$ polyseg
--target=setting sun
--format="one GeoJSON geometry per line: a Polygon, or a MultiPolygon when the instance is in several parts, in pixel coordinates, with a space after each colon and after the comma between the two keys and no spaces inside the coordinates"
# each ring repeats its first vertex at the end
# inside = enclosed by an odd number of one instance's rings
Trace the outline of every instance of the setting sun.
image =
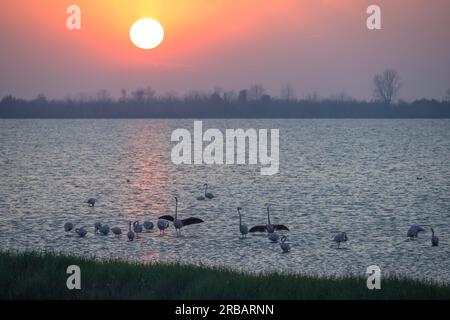
{"type": "Polygon", "coordinates": [[[145,18],[147,19],[141,19],[135,22],[132,26],[130,30],[130,38],[133,44],[137,47],[141,49],[151,49],[155,48],[160,45],[164,37],[164,30],[161,24],[157,21],[153,19],[145,18]]]}

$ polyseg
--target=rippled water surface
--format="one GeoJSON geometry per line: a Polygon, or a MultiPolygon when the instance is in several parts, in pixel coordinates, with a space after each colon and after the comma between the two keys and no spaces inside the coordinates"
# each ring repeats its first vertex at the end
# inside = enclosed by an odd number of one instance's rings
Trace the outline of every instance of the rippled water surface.
{"type": "Polygon", "coordinates": [[[52,250],[99,257],[114,257],[142,261],[176,261],[224,266],[249,271],[278,271],[332,275],[364,274],[368,265],[377,264],[386,272],[450,283],[450,120],[203,120],[203,128],[280,128],[280,172],[274,176],[260,176],[260,166],[232,165],[173,165],[170,159],[172,131],[177,128],[193,129],[193,120],[0,120],[0,250],[52,250]],[[144,234],[132,243],[121,237],[93,235],[93,223],[99,221],[126,229],[128,220],[142,220],[147,216],[154,221],[159,215],[174,213],[174,194],[180,198],[179,211],[183,217],[195,216],[203,219],[206,223],[185,227],[181,237],[176,237],[172,226],[164,237],[157,231],[144,234]],[[266,222],[264,203],[272,203],[272,222],[290,226],[289,239],[293,250],[283,255],[278,244],[271,244],[265,236],[255,235],[240,239],[236,206],[243,207],[244,222],[250,225],[266,222]],[[64,232],[63,224],[70,220],[77,226],[87,226],[89,233],[85,239],[64,232]],[[407,228],[416,222],[427,228],[417,241],[405,241],[407,228]],[[334,233],[340,230],[347,231],[349,241],[339,251],[331,240],[334,233]],[[207,201],[196,201],[205,181],[217,198],[207,201]],[[431,248],[429,227],[434,227],[441,240],[440,246],[431,248]],[[85,202],[88,197],[98,198],[98,204],[90,209],[85,202]]]}

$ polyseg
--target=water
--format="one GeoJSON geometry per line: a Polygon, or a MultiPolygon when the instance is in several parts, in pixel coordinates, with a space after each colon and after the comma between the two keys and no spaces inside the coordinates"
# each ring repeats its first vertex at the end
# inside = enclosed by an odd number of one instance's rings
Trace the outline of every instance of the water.
{"type": "Polygon", "coordinates": [[[114,257],[145,262],[171,261],[229,267],[250,272],[278,271],[322,275],[364,275],[368,265],[379,265],[383,273],[450,283],[450,165],[450,120],[205,120],[203,128],[280,128],[280,173],[275,176],[260,176],[260,166],[174,166],[170,160],[170,134],[176,128],[193,128],[193,120],[0,120],[0,250],[50,250],[102,258],[114,257]],[[93,225],[96,220],[126,229],[128,221],[148,217],[154,222],[159,215],[174,213],[174,194],[180,198],[179,211],[183,217],[194,216],[204,219],[206,223],[183,228],[183,237],[176,237],[172,226],[162,238],[157,231],[142,235],[137,241],[128,242],[125,235],[120,237],[93,235],[93,225]],[[240,239],[236,206],[243,207],[244,222],[251,226],[266,222],[264,203],[272,203],[272,222],[288,224],[292,252],[283,254],[278,244],[271,244],[265,236],[255,235],[240,239]],[[65,234],[63,226],[67,220],[89,229],[86,239],[65,234]],[[428,229],[417,241],[405,241],[407,228],[417,222],[428,229]],[[331,240],[336,231],[347,231],[349,240],[340,251],[331,240]],[[196,201],[206,181],[217,198],[210,201],[196,201]],[[429,227],[434,227],[441,240],[440,246],[431,248],[429,227]],[[89,197],[97,197],[98,204],[90,209],[85,202],[89,197]]]}

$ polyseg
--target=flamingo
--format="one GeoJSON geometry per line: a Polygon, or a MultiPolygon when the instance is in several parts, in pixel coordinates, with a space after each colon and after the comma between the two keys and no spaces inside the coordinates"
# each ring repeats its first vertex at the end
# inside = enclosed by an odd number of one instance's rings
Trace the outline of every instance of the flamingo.
{"type": "Polygon", "coordinates": [[[94,231],[95,235],[102,227],[102,224],[99,222],[95,222],[94,227],[94,231]]]}
{"type": "Polygon", "coordinates": [[[412,225],[409,229],[407,233],[407,237],[410,239],[412,239],[417,238],[419,233],[421,232],[425,232],[425,231],[421,226],[417,225],[412,225]]]}
{"type": "Polygon", "coordinates": [[[100,230],[101,234],[106,236],[107,235],[108,235],[110,231],[110,227],[106,224],[105,224],[101,226],[100,230]]]}
{"type": "Polygon", "coordinates": [[[348,239],[346,233],[347,232],[340,232],[334,237],[333,241],[337,243],[338,248],[340,248],[340,244],[341,242],[345,242],[349,240],[348,239]]]}
{"type": "Polygon", "coordinates": [[[131,229],[132,222],[130,220],[129,225],[129,230],[127,234],[127,236],[129,240],[129,241],[133,241],[135,237],[135,234],[131,229]]]}
{"type": "Polygon", "coordinates": [[[280,237],[278,233],[277,232],[273,232],[268,234],[268,238],[271,242],[276,243],[279,241],[280,237]]]}
{"type": "Polygon", "coordinates": [[[111,227],[111,232],[112,230],[113,234],[118,236],[122,234],[122,231],[120,227],[113,227],[112,229],[111,227]]]}
{"type": "Polygon", "coordinates": [[[65,232],[70,232],[73,228],[74,227],[73,223],[69,222],[65,223],[64,226],[65,232]]]}
{"type": "Polygon", "coordinates": [[[285,230],[289,231],[289,228],[282,224],[271,224],[270,217],[270,212],[269,205],[267,205],[267,219],[268,221],[266,225],[258,225],[251,228],[250,229],[249,231],[250,233],[255,232],[263,232],[267,231],[268,233],[272,233],[276,230],[285,230]]]}
{"type": "Polygon", "coordinates": [[[143,228],[142,225],[138,222],[140,221],[136,221],[133,223],[133,227],[135,234],[136,232],[136,238],[138,235],[139,234],[143,232],[143,228]]]}
{"type": "Polygon", "coordinates": [[[286,253],[290,251],[291,247],[289,243],[286,243],[287,237],[288,236],[283,236],[282,235],[281,240],[280,246],[284,253],[286,253]]]}
{"type": "Polygon", "coordinates": [[[86,231],[85,227],[83,227],[75,229],[75,232],[81,237],[85,237],[87,233],[87,229],[86,231]]]}
{"type": "Polygon", "coordinates": [[[431,228],[432,234],[431,240],[432,246],[438,246],[439,244],[439,240],[438,236],[435,236],[435,233],[433,228],[431,228]]]}
{"type": "Polygon", "coordinates": [[[205,187],[204,196],[202,195],[198,197],[197,196],[197,200],[203,201],[204,200],[207,198],[210,199],[214,198],[214,195],[212,193],[208,192],[207,191],[208,185],[206,182],[203,186],[205,187]]]}
{"type": "Polygon", "coordinates": [[[157,222],[157,226],[160,231],[160,235],[163,234],[164,234],[165,228],[166,230],[169,226],[169,221],[168,221],[164,219],[158,219],[157,222]]]}
{"type": "Polygon", "coordinates": [[[248,227],[247,225],[242,223],[242,219],[240,211],[241,210],[243,209],[241,207],[237,207],[237,209],[239,217],[239,227],[241,235],[245,238],[248,233],[248,227]]]}
{"type": "Polygon", "coordinates": [[[174,197],[176,202],[175,215],[175,217],[174,217],[170,215],[166,215],[159,217],[159,219],[163,219],[165,220],[172,221],[176,229],[177,234],[181,236],[181,228],[188,225],[201,223],[205,222],[203,220],[198,218],[192,217],[180,220],[179,218],[178,220],[178,214],[177,210],[178,206],[178,198],[174,197]]]}
{"type": "Polygon", "coordinates": [[[214,198],[214,195],[212,193],[208,192],[207,193],[208,184],[206,183],[204,184],[205,188],[205,192],[204,194],[206,198],[210,199],[214,198]]]}
{"type": "Polygon", "coordinates": [[[90,207],[94,207],[97,200],[94,198],[90,198],[86,201],[90,207]]]}
{"type": "Polygon", "coordinates": [[[144,219],[143,227],[148,231],[153,230],[154,226],[154,224],[150,221],[147,219],[145,221],[144,219]]]}

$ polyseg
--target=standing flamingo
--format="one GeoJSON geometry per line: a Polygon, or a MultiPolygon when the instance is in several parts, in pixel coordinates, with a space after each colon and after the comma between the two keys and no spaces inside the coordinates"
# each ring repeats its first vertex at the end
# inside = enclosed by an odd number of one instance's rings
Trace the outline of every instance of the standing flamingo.
{"type": "Polygon", "coordinates": [[[283,252],[285,253],[289,252],[291,248],[289,243],[286,243],[287,237],[288,236],[283,236],[282,235],[281,240],[280,246],[283,252]]]}
{"type": "Polygon", "coordinates": [[[417,238],[419,233],[421,232],[425,232],[425,231],[421,226],[417,225],[412,225],[408,230],[407,234],[407,238],[411,239],[415,239],[417,238]]]}
{"type": "Polygon", "coordinates": [[[431,228],[432,234],[431,240],[432,246],[438,246],[439,244],[439,240],[438,236],[436,236],[433,228],[431,228]]]}
{"type": "Polygon", "coordinates": [[[179,218],[178,220],[178,214],[177,210],[178,206],[178,198],[174,197],[176,202],[175,215],[174,217],[170,215],[165,215],[158,218],[161,219],[171,221],[173,221],[174,226],[176,229],[177,235],[181,235],[181,228],[188,225],[201,223],[205,222],[203,220],[198,218],[192,217],[180,220],[179,218]]]}
{"type": "Polygon", "coordinates": [[[245,238],[249,231],[248,232],[248,227],[247,225],[242,223],[242,219],[240,210],[242,210],[242,208],[241,207],[237,207],[237,209],[239,217],[239,228],[241,235],[245,238]]]}
{"type": "Polygon", "coordinates": [[[81,237],[85,237],[87,233],[87,229],[86,231],[85,227],[83,227],[75,229],[75,232],[81,237]]]}
{"type": "Polygon", "coordinates": [[[268,234],[268,238],[271,242],[276,243],[279,241],[280,237],[278,233],[276,232],[272,232],[268,234]]]}
{"type": "Polygon", "coordinates": [[[112,230],[110,231],[112,231],[114,235],[118,236],[122,234],[122,229],[119,227],[114,227],[110,229],[112,230]]]}
{"type": "Polygon", "coordinates": [[[337,247],[340,248],[340,243],[343,242],[349,241],[348,240],[346,232],[340,232],[334,237],[333,241],[337,243],[337,247]]]}
{"type": "Polygon", "coordinates": [[[214,197],[214,195],[212,193],[208,192],[207,193],[208,184],[206,183],[204,184],[205,188],[205,197],[209,199],[215,198],[214,197]]]}
{"type": "Polygon", "coordinates": [[[95,221],[94,228],[94,233],[97,234],[98,230],[99,232],[102,227],[102,224],[101,223],[97,221],[96,223],[95,221]]]}
{"type": "Polygon", "coordinates": [[[110,231],[110,227],[106,224],[105,224],[103,225],[102,225],[100,229],[100,233],[103,235],[108,235],[110,231]]]}
{"type": "Polygon", "coordinates": [[[157,222],[157,226],[160,231],[160,235],[164,235],[164,231],[169,227],[169,221],[168,221],[164,219],[158,219],[157,222]]]}
{"type": "Polygon", "coordinates": [[[197,199],[198,200],[202,201],[206,199],[206,198],[210,199],[214,198],[214,195],[212,193],[208,192],[207,191],[208,185],[206,182],[203,186],[205,187],[204,194],[205,195],[198,196],[197,199]]]}
{"type": "Polygon", "coordinates": [[[97,200],[94,198],[89,198],[86,202],[90,207],[94,207],[97,200]]]}
{"type": "Polygon", "coordinates": [[[143,228],[141,224],[140,225],[139,221],[135,221],[133,224],[133,228],[136,235],[136,238],[139,236],[137,235],[143,232],[143,228]]]}
{"type": "Polygon", "coordinates": [[[69,222],[65,223],[64,226],[65,232],[70,232],[74,227],[73,223],[69,222]]]}
{"type": "Polygon", "coordinates": [[[153,222],[152,222],[147,219],[145,219],[143,224],[143,228],[144,227],[146,231],[149,231],[153,230],[154,226],[153,222]]]}
{"type": "Polygon", "coordinates": [[[268,233],[272,233],[276,230],[285,230],[289,231],[289,228],[282,224],[271,224],[270,217],[270,206],[266,204],[267,210],[267,224],[263,225],[259,225],[252,227],[249,231],[250,233],[255,232],[263,232],[267,231],[268,233]]]}
{"type": "Polygon", "coordinates": [[[135,234],[131,229],[132,222],[130,220],[129,225],[129,230],[127,234],[127,236],[129,240],[129,241],[133,241],[135,237],[135,234]]]}

